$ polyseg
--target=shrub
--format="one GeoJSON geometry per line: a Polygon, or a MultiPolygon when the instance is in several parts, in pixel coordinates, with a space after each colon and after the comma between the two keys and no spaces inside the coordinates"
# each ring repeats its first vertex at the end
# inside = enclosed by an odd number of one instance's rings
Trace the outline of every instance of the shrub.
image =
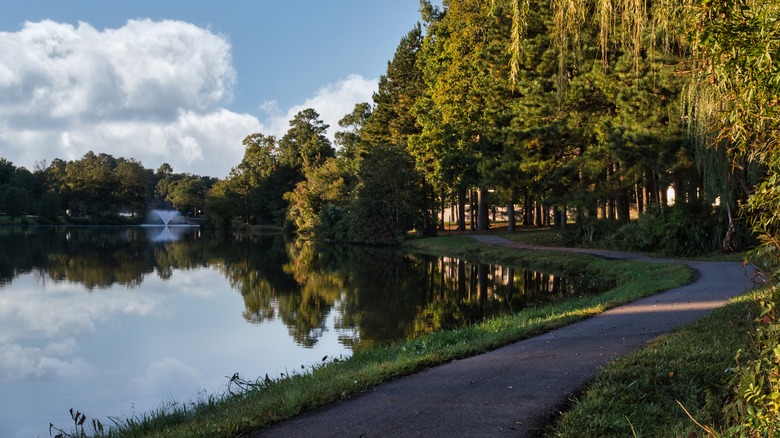
{"type": "MultiPolygon", "coordinates": [[[[714,253],[721,250],[722,240],[728,226],[727,219],[719,208],[697,203],[691,204],[680,204],[642,215],[638,220],[622,225],[613,220],[601,220],[587,217],[574,227],[568,227],[563,241],[570,246],[593,246],[623,250],[658,253],[671,256],[688,257],[714,253]]],[[[740,249],[744,248],[753,241],[748,230],[739,225],[736,240],[740,249]]]]}
{"type": "Polygon", "coordinates": [[[733,399],[723,407],[728,427],[727,436],[775,437],[780,435],[780,322],[778,318],[777,304],[780,300],[780,289],[775,287],[770,298],[761,303],[763,311],[756,320],[757,326],[755,330],[752,351],[739,351],[736,358],[737,362],[731,382],[734,393],[733,399]],[[748,360],[740,361],[742,355],[748,355],[748,360]]]}

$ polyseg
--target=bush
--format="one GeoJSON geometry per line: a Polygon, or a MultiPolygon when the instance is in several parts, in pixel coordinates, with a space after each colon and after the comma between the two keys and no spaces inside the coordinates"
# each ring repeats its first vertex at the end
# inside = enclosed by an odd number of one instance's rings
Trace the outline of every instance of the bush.
{"type": "Polygon", "coordinates": [[[349,240],[349,217],[347,211],[341,207],[333,204],[329,204],[324,206],[318,217],[318,224],[315,229],[315,234],[319,239],[341,241],[349,240]]]}
{"type": "MultiPolygon", "coordinates": [[[[688,257],[714,253],[722,250],[722,241],[728,226],[727,219],[720,208],[699,204],[679,204],[643,215],[638,220],[622,225],[613,220],[601,220],[593,218],[586,218],[574,227],[568,227],[563,241],[570,246],[592,246],[622,250],[658,253],[671,256],[688,257]]],[[[736,240],[739,248],[743,249],[753,241],[748,230],[738,224],[736,240]]]]}
{"type": "Polygon", "coordinates": [[[774,288],[771,299],[766,300],[761,303],[763,311],[756,320],[757,326],[754,333],[752,351],[739,351],[736,358],[737,364],[733,370],[734,374],[731,383],[734,394],[733,399],[723,407],[728,427],[727,436],[775,437],[780,435],[780,322],[778,318],[777,305],[780,300],[780,289],[774,288]],[[748,361],[740,361],[742,355],[748,356],[748,361]]]}

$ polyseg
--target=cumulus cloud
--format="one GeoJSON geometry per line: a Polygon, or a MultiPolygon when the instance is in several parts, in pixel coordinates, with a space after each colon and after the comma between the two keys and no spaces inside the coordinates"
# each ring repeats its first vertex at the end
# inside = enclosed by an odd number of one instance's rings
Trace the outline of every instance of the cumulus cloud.
{"type": "Polygon", "coordinates": [[[335,132],[341,129],[337,122],[347,114],[352,112],[356,104],[364,102],[371,102],[373,93],[377,90],[378,79],[366,79],[359,75],[349,75],[346,79],[333,84],[329,84],[320,89],[310,98],[301,104],[293,106],[284,113],[274,101],[268,101],[262,104],[261,109],[268,115],[265,124],[267,130],[266,134],[273,135],[279,138],[285,134],[289,128],[289,122],[299,112],[308,108],[312,108],[320,115],[320,119],[329,126],[328,137],[333,141],[335,132]]]}
{"type": "Polygon", "coordinates": [[[288,109],[281,109],[274,100],[259,104],[257,109],[266,116],[262,123],[253,115],[227,110],[237,78],[232,62],[230,42],[226,37],[186,22],[142,20],[130,20],[121,28],[100,30],[83,21],[75,25],[50,21],[28,22],[17,32],[0,32],[0,155],[17,165],[32,168],[35,163],[55,159],[78,160],[88,151],[138,159],[148,168],[156,168],[166,161],[177,171],[224,178],[243,156],[242,140],[249,134],[259,132],[280,137],[289,129],[289,122],[301,109],[314,108],[329,127],[328,135],[332,140],[340,119],[361,102],[370,102],[378,80],[355,75],[317,90],[311,98],[288,109]]]}
{"type": "Polygon", "coordinates": [[[0,32],[0,154],[19,165],[31,166],[35,161],[54,158],[77,159],[89,150],[139,159],[148,167],[154,167],[168,161],[176,171],[218,176],[223,176],[240,160],[242,152],[241,141],[246,134],[260,130],[258,119],[250,115],[231,112],[223,107],[230,102],[236,78],[232,63],[230,43],[225,37],[188,23],[177,21],[156,22],[147,20],[129,20],[122,28],[99,30],[86,23],[75,25],[45,21],[25,24],[19,32],[0,32]]]}

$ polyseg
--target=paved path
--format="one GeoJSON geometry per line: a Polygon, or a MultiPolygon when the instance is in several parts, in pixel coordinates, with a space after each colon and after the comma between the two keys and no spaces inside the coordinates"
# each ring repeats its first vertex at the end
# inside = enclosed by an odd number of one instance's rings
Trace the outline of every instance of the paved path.
{"type": "MultiPolygon", "coordinates": [[[[695,283],[615,308],[596,316],[530,339],[512,344],[491,352],[441,365],[379,386],[355,397],[306,413],[282,423],[256,432],[254,437],[398,437],[443,436],[493,437],[502,436],[535,436],[572,394],[583,388],[603,366],[616,358],[641,347],[650,340],[676,327],[693,321],[752,288],[752,269],[736,262],[699,262],[681,261],[699,272],[695,283]]],[[[650,262],[669,260],[611,251],[557,248],[556,250],[593,254],[614,259],[637,259],[650,262]]],[[[482,242],[527,250],[552,249],[519,244],[494,236],[473,236],[482,242]]]]}

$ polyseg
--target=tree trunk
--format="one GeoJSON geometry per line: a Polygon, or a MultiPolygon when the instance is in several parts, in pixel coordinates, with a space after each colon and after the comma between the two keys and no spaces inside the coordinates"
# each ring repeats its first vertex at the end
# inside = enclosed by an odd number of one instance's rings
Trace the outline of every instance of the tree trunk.
{"type": "Polygon", "coordinates": [[[475,215],[476,205],[474,191],[472,188],[470,191],[469,189],[470,207],[470,229],[473,231],[477,230],[476,229],[476,219],[475,215]]]}
{"type": "Polygon", "coordinates": [[[731,203],[727,200],[725,204],[728,217],[728,227],[724,238],[722,242],[722,246],[725,252],[735,252],[737,249],[736,238],[736,228],[733,219],[730,204],[731,203]]]}
{"type": "Polygon", "coordinates": [[[542,216],[542,207],[541,202],[536,202],[536,218],[535,225],[537,226],[541,226],[543,225],[542,216]]]}
{"type": "Polygon", "coordinates": [[[511,200],[507,205],[508,221],[508,231],[511,233],[515,231],[515,211],[514,204],[511,200]]]}
{"type": "Polygon", "coordinates": [[[566,230],[567,222],[567,208],[565,204],[564,204],[560,206],[559,214],[560,216],[560,229],[564,230],[565,228],[566,230]]]}
{"type": "Polygon", "coordinates": [[[459,188],[457,193],[458,199],[458,231],[465,231],[466,227],[466,214],[465,209],[467,192],[466,188],[459,188]]]}
{"type": "Polygon", "coordinates": [[[525,198],[524,205],[524,212],[523,210],[524,215],[523,224],[527,226],[531,226],[533,218],[532,211],[532,202],[529,194],[527,192],[524,197],[525,198]]]}
{"type": "Polygon", "coordinates": [[[617,218],[618,222],[623,223],[628,223],[630,219],[630,213],[628,203],[628,196],[625,190],[622,190],[618,195],[616,199],[617,218]]]}
{"type": "Polygon", "coordinates": [[[441,198],[441,207],[440,222],[438,225],[438,229],[442,231],[445,230],[445,223],[446,201],[446,191],[442,189],[441,198]]]}
{"type": "Polygon", "coordinates": [[[478,231],[487,231],[489,228],[488,216],[487,203],[487,189],[480,187],[478,190],[478,219],[477,223],[478,227],[478,231]]]}

